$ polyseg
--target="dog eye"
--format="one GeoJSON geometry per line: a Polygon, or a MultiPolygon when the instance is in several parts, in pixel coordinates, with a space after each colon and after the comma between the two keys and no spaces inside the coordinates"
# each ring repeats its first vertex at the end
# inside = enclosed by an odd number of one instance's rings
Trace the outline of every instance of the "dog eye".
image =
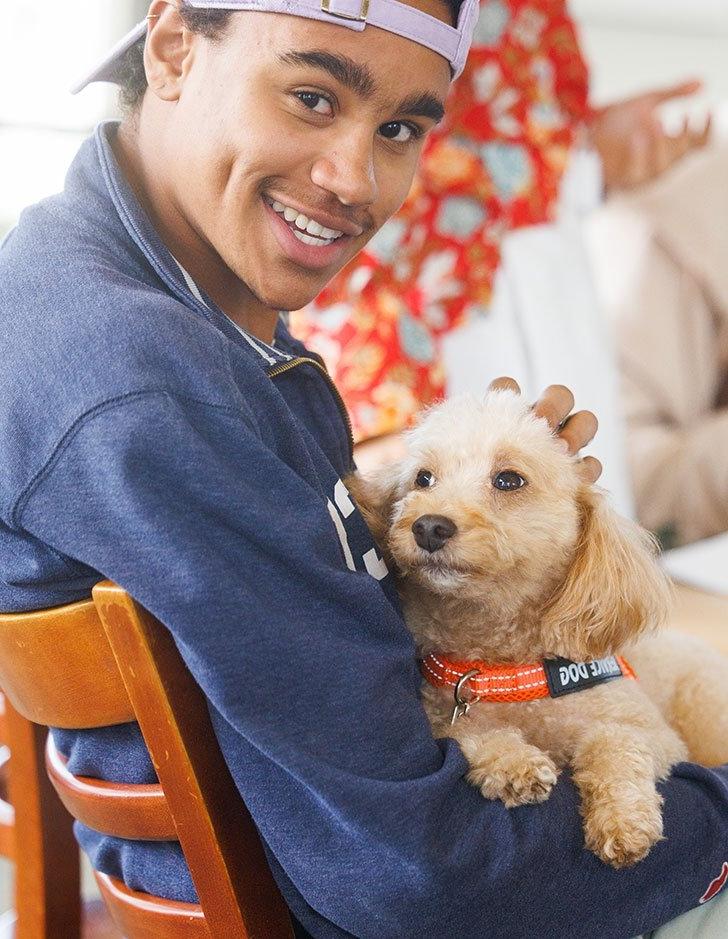
{"type": "Polygon", "coordinates": [[[513,471],[505,471],[496,475],[492,481],[495,488],[504,491],[513,491],[521,488],[527,485],[527,481],[517,473],[513,471]]]}
{"type": "Polygon", "coordinates": [[[435,484],[435,478],[433,474],[426,470],[420,470],[417,475],[415,481],[415,485],[421,488],[428,488],[435,484]]]}

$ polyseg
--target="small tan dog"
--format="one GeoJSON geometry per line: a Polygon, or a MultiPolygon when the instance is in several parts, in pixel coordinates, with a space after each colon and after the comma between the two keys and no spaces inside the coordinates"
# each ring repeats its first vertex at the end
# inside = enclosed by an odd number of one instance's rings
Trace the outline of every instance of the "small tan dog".
{"type": "Polygon", "coordinates": [[[467,777],[488,798],[499,798],[510,807],[547,800],[561,767],[570,764],[580,794],[587,847],[616,868],[642,860],[662,834],[661,798],[654,785],[687,755],[713,765],[728,760],[728,664],[693,640],[658,638],[633,649],[636,639],[661,625],[669,605],[669,587],[655,560],[651,537],[612,510],[601,490],[584,482],[577,461],[519,394],[492,390],[484,400],[461,396],[430,410],[407,438],[407,456],[367,477],[356,476],[346,480],[399,582],[405,617],[423,660],[423,698],[436,736],[455,737],[472,767],[467,777]],[[641,680],[630,677],[630,664],[641,680]]]}

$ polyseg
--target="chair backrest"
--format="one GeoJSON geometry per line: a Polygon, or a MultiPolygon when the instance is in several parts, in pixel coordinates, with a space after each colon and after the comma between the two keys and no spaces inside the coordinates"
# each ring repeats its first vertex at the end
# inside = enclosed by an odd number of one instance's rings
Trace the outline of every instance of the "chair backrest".
{"type": "Polygon", "coordinates": [[[2,786],[0,798],[0,855],[15,862],[15,939],[79,939],[81,932],[80,868],[78,847],[73,836],[71,817],[59,800],[44,772],[44,753],[47,730],[23,718],[0,692],[0,771],[2,786]]]}
{"type": "Polygon", "coordinates": [[[0,685],[16,709],[34,723],[79,730],[138,720],[161,786],[131,786],[73,777],[49,737],[47,761],[49,775],[66,806],[75,817],[96,830],[119,837],[147,840],[179,838],[200,900],[201,913],[194,905],[164,903],[130,891],[107,877],[97,878],[115,915],[122,906],[127,935],[206,935],[247,939],[289,939],[292,935],[290,916],[271,875],[257,830],[229,773],[214,736],[205,697],[186,668],[168,630],[119,587],[107,581],[95,586],[92,599],[51,610],[0,615],[0,685]],[[159,920],[154,932],[146,932],[155,907],[159,920]]]}

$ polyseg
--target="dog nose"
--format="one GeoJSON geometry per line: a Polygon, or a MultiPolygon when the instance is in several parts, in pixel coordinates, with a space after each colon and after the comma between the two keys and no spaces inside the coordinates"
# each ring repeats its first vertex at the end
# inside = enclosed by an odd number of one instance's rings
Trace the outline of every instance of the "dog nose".
{"type": "Polygon", "coordinates": [[[457,526],[449,519],[440,515],[423,515],[413,523],[412,528],[416,543],[422,548],[430,553],[440,550],[448,539],[454,536],[457,531],[457,526]]]}

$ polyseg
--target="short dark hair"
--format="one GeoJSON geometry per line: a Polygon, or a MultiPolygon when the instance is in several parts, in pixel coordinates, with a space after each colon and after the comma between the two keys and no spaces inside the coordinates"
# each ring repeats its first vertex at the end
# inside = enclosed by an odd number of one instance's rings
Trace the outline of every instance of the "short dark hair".
{"type": "MultiPolygon", "coordinates": [[[[144,66],[144,38],[129,49],[120,65],[117,75],[117,80],[120,86],[120,105],[124,114],[130,115],[138,110],[148,86],[144,66]]],[[[214,42],[223,38],[228,27],[233,10],[209,10],[197,9],[183,3],[180,9],[180,14],[187,29],[204,36],[214,42]]],[[[444,0],[450,8],[453,22],[456,22],[462,0],[444,0]]]]}

